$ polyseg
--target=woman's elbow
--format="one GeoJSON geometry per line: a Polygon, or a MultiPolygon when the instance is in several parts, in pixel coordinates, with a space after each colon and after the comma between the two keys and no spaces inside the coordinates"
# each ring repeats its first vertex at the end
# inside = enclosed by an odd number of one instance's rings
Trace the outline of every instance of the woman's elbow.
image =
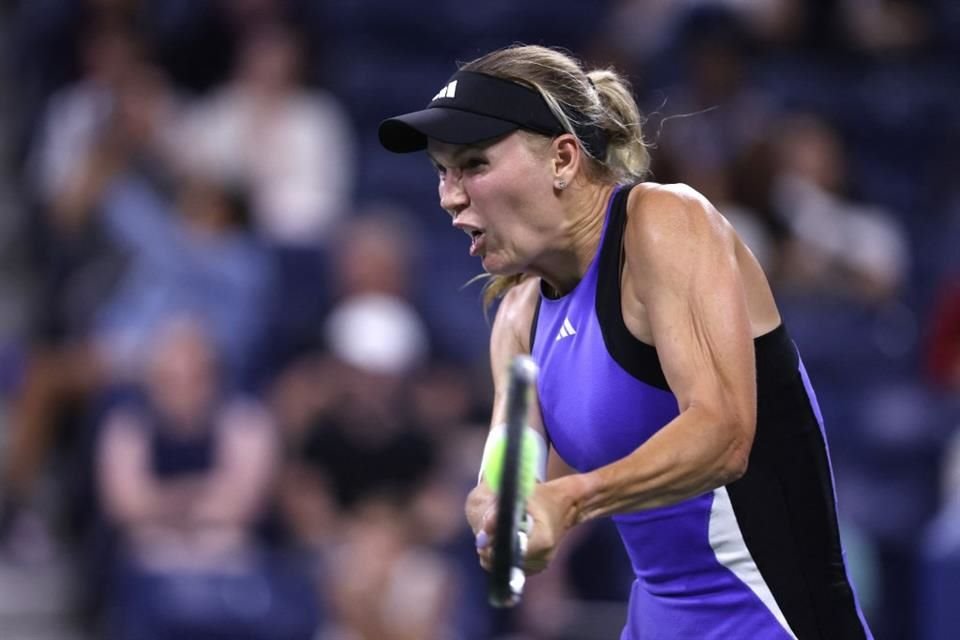
{"type": "Polygon", "coordinates": [[[720,485],[726,485],[739,479],[747,472],[749,460],[749,452],[745,452],[733,451],[725,459],[720,472],[721,480],[720,485]]]}
{"type": "Polygon", "coordinates": [[[717,458],[719,485],[725,485],[740,479],[747,471],[750,461],[750,451],[753,447],[753,437],[756,430],[756,418],[752,416],[748,417],[737,416],[727,418],[725,427],[722,431],[726,437],[721,451],[717,458]]]}
{"type": "Polygon", "coordinates": [[[690,408],[696,411],[701,424],[710,425],[708,443],[701,449],[702,461],[706,463],[700,468],[706,473],[704,480],[714,488],[724,486],[741,478],[747,470],[755,432],[755,417],[748,412],[732,410],[729,406],[715,405],[710,409],[706,403],[690,408]]]}
{"type": "Polygon", "coordinates": [[[729,429],[730,436],[725,448],[724,454],[718,457],[720,465],[719,475],[723,485],[733,482],[741,478],[747,472],[755,428],[753,421],[737,420],[729,429]]]}

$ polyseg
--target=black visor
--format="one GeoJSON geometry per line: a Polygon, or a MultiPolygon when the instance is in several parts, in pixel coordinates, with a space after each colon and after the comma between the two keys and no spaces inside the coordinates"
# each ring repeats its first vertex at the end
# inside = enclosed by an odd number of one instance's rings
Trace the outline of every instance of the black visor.
{"type": "Polygon", "coordinates": [[[451,144],[473,144],[492,139],[518,129],[525,129],[551,137],[566,132],[538,91],[507,80],[475,72],[457,71],[424,109],[384,120],[379,127],[379,140],[387,150],[399,153],[426,150],[428,138],[451,144]]]}

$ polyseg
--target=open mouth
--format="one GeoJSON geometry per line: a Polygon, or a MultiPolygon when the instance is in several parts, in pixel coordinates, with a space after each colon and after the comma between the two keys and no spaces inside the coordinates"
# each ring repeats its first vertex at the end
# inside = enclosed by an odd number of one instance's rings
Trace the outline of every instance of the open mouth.
{"type": "Polygon", "coordinates": [[[484,231],[477,229],[469,231],[469,234],[471,238],[470,255],[475,256],[480,255],[484,249],[485,239],[484,231]]]}

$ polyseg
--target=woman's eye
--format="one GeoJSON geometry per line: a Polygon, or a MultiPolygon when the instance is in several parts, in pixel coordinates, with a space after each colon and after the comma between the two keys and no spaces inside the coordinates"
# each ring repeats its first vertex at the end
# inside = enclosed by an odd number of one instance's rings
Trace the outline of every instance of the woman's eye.
{"type": "Polygon", "coordinates": [[[467,170],[473,170],[481,167],[486,164],[485,160],[478,158],[472,158],[465,161],[462,167],[467,170]]]}

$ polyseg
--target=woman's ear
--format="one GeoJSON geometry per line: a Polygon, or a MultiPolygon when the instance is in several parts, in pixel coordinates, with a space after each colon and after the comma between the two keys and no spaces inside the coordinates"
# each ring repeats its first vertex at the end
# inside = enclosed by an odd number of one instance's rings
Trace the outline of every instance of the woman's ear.
{"type": "Polygon", "coordinates": [[[553,139],[552,146],[552,164],[554,183],[554,187],[561,190],[572,183],[578,172],[581,159],[580,147],[575,136],[569,133],[564,133],[553,139]]]}

